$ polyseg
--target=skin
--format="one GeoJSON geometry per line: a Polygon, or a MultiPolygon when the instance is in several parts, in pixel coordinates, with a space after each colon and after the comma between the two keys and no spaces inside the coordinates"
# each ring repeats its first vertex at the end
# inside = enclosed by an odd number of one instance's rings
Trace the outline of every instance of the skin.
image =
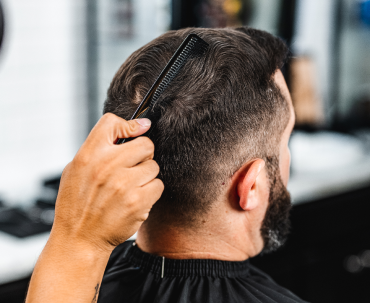
{"type": "Polygon", "coordinates": [[[121,145],[113,144],[119,138],[136,137],[146,132],[150,127],[150,121],[145,119],[126,121],[112,114],[105,114],[91,132],[71,163],[64,168],[57,200],[54,224],[48,241],[36,264],[30,283],[26,302],[96,302],[102,277],[109,257],[113,249],[133,235],[147,218],[152,206],[160,197],[164,188],[162,181],[156,178],[159,172],[159,167],[153,159],[155,145],[146,137],[140,137],[121,145]]]}
{"type": "MultiPolygon", "coordinates": [[[[227,188],[219,201],[214,202],[214,206],[199,228],[192,228],[182,229],[156,225],[156,229],[151,227],[148,221],[143,224],[138,233],[136,243],[143,251],[173,259],[214,259],[232,261],[240,261],[245,260],[258,254],[262,251],[264,243],[260,232],[262,223],[268,206],[269,194],[269,182],[264,160],[260,159],[252,159],[238,170],[229,181],[227,188]]],[[[279,69],[274,75],[274,79],[289,104],[290,112],[290,119],[283,133],[280,144],[279,166],[282,179],[286,187],[289,179],[290,155],[288,143],[295,121],[295,117],[290,94],[284,78],[279,69]]]]}

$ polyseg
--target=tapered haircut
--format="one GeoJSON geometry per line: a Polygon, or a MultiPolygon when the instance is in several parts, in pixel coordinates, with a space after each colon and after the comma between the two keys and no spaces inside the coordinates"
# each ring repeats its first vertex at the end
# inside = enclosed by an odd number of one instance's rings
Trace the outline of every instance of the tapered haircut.
{"type": "Polygon", "coordinates": [[[289,106],[272,77],[284,64],[288,55],[288,49],[283,41],[266,32],[246,27],[216,29],[191,28],[174,31],[169,31],[136,51],[126,60],[115,75],[109,88],[104,108],[104,113],[111,112],[125,119],[129,119],[168,61],[188,34],[196,33],[210,45],[206,54],[200,58],[189,60],[158,101],[161,106],[161,117],[150,136],[155,145],[155,159],[160,167],[159,178],[163,180],[165,188],[162,196],[152,209],[151,216],[169,224],[184,226],[195,224],[211,209],[212,205],[226,187],[231,177],[244,163],[254,158],[265,158],[278,155],[281,138],[289,119],[289,106]]]}

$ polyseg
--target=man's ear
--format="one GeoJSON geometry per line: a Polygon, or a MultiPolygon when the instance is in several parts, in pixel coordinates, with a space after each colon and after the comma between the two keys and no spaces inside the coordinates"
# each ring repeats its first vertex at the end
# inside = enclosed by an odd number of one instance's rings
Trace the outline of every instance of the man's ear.
{"type": "Polygon", "coordinates": [[[257,189],[258,189],[260,183],[258,177],[263,168],[264,168],[265,164],[264,160],[260,159],[256,159],[250,162],[249,162],[239,169],[238,173],[237,194],[239,198],[239,205],[244,211],[249,211],[257,207],[259,202],[259,198],[257,189]]]}

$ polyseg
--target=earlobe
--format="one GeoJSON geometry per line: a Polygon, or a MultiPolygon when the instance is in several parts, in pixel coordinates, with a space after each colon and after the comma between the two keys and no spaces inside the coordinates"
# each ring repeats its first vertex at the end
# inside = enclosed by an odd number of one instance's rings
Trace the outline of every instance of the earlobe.
{"type": "Polygon", "coordinates": [[[240,171],[240,175],[238,180],[237,189],[237,193],[239,197],[239,205],[243,210],[248,211],[253,209],[258,206],[259,197],[258,196],[258,176],[262,170],[264,168],[265,164],[264,160],[260,159],[256,159],[242,167],[239,171],[240,171]]]}

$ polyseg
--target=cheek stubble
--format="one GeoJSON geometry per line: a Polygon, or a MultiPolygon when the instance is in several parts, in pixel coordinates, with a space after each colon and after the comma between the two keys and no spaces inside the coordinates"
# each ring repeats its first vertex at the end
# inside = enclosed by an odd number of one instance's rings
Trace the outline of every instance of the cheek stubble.
{"type": "Polygon", "coordinates": [[[262,252],[263,254],[275,251],[285,243],[290,230],[290,224],[289,215],[291,208],[291,200],[290,195],[281,178],[279,168],[279,163],[277,157],[268,157],[266,163],[267,169],[269,176],[270,184],[269,203],[264,220],[263,221],[261,229],[261,234],[264,241],[264,248],[262,252]]]}

